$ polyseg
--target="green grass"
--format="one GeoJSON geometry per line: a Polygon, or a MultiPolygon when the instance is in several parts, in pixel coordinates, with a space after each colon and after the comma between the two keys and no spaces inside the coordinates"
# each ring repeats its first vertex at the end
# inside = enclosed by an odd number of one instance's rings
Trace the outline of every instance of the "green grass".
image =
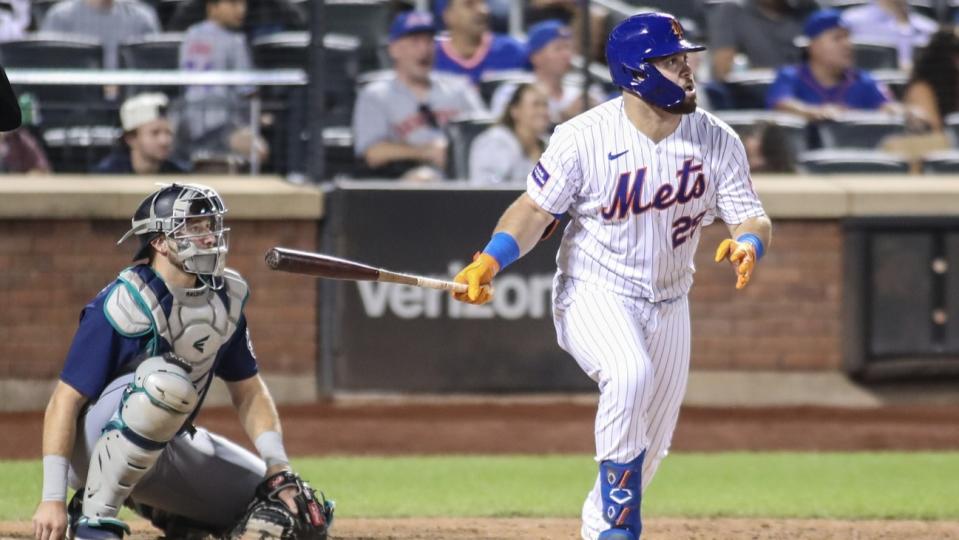
{"type": "MultiPolygon", "coordinates": [[[[674,454],[666,460],[646,495],[645,514],[653,516],[728,516],[959,519],[959,453],[723,453],[719,454],[674,454]]],[[[540,516],[577,517],[584,494],[593,482],[595,467],[589,456],[544,456],[353,458],[341,457],[296,459],[294,464],[302,474],[338,501],[338,516],[540,516]]],[[[41,473],[39,461],[0,461],[0,519],[29,519],[39,494],[41,473]]]]}

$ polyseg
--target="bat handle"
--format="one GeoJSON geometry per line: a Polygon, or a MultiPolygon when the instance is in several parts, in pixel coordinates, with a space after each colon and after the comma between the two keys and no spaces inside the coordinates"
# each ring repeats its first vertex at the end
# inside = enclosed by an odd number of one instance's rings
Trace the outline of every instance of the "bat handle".
{"type": "Polygon", "coordinates": [[[417,282],[417,286],[460,293],[465,293],[468,288],[466,284],[443,280],[421,277],[416,277],[417,282]]]}

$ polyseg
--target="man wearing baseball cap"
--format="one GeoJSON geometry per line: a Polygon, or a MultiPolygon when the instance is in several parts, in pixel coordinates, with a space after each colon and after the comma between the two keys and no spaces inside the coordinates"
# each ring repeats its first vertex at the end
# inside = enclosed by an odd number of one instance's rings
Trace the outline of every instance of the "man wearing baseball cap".
{"type": "Polygon", "coordinates": [[[480,97],[465,78],[438,74],[433,71],[435,24],[430,12],[411,11],[398,14],[390,27],[388,52],[393,61],[393,73],[387,78],[370,83],[360,91],[354,110],[353,120],[355,153],[364,163],[370,176],[423,180],[442,179],[445,171],[448,141],[443,129],[450,120],[460,115],[483,112],[484,108],[480,97]]]}
{"type": "Polygon", "coordinates": [[[891,112],[898,112],[902,110],[900,105],[894,102],[888,89],[876,82],[868,72],[855,67],[853,50],[849,30],[838,11],[830,9],[816,11],[806,19],[801,37],[797,41],[797,45],[804,48],[804,61],[800,64],[781,68],[767,92],[767,107],[800,115],[811,121],[833,120],[845,109],[885,110],[891,112]]]}
{"type": "MultiPolygon", "coordinates": [[[[550,120],[553,124],[558,124],[584,111],[581,84],[564,84],[564,79],[571,69],[573,53],[573,38],[571,28],[557,18],[537,23],[530,27],[527,33],[527,52],[528,62],[532,67],[534,80],[547,96],[550,120]]],[[[517,88],[518,83],[504,83],[498,87],[492,96],[490,109],[494,116],[500,116],[517,88]]],[[[589,108],[598,104],[603,100],[602,92],[595,86],[589,92],[589,108]]]]}
{"type": "Polygon", "coordinates": [[[484,73],[494,71],[525,69],[526,53],[522,44],[510,36],[492,33],[489,29],[490,11],[486,0],[435,0],[433,6],[437,17],[449,31],[439,37],[436,42],[436,70],[444,72],[467,76],[475,83],[479,84],[484,73]]]}
{"type": "Polygon", "coordinates": [[[182,174],[187,172],[186,168],[170,159],[173,149],[173,133],[170,121],[166,117],[168,98],[162,93],[143,93],[127,99],[121,106],[120,115],[123,133],[117,149],[97,165],[93,172],[105,174],[182,174]]]}

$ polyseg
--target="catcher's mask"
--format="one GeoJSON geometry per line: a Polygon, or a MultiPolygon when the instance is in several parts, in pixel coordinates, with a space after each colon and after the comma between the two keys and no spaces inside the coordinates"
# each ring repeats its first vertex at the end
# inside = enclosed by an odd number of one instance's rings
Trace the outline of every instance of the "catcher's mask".
{"type": "Polygon", "coordinates": [[[223,278],[228,250],[227,234],[230,230],[223,227],[223,217],[227,210],[220,196],[211,188],[196,184],[171,184],[150,195],[141,202],[132,219],[132,228],[119,240],[118,245],[135,234],[140,240],[140,247],[133,260],[149,258],[151,241],[161,234],[172,243],[171,255],[184,271],[195,275],[203,284],[216,290],[223,287],[223,278]],[[206,237],[212,237],[214,241],[208,248],[199,243],[206,237]]]}

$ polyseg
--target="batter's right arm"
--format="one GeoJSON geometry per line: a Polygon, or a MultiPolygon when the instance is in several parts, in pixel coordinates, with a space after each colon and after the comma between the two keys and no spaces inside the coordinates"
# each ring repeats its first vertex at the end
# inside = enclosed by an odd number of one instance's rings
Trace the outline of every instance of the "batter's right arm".
{"type": "Polygon", "coordinates": [[[544,232],[555,220],[554,216],[543,209],[524,192],[507,209],[501,217],[494,231],[492,239],[483,251],[474,256],[474,261],[455,276],[454,281],[468,284],[467,293],[453,293],[454,298],[467,303],[480,304],[488,302],[492,297],[491,283],[494,276],[509,264],[527,253],[539,242],[544,232]]]}
{"type": "Polygon", "coordinates": [[[44,471],[44,481],[42,498],[33,518],[34,537],[38,540],[58,540],[64,537],[66,531],[67,517],[65,500],[66,499],[68,460],[73,450],[78,416],[86,398],[74,388],[59,380],[47,406],[44,418],[42,447],[44,471]]]}

